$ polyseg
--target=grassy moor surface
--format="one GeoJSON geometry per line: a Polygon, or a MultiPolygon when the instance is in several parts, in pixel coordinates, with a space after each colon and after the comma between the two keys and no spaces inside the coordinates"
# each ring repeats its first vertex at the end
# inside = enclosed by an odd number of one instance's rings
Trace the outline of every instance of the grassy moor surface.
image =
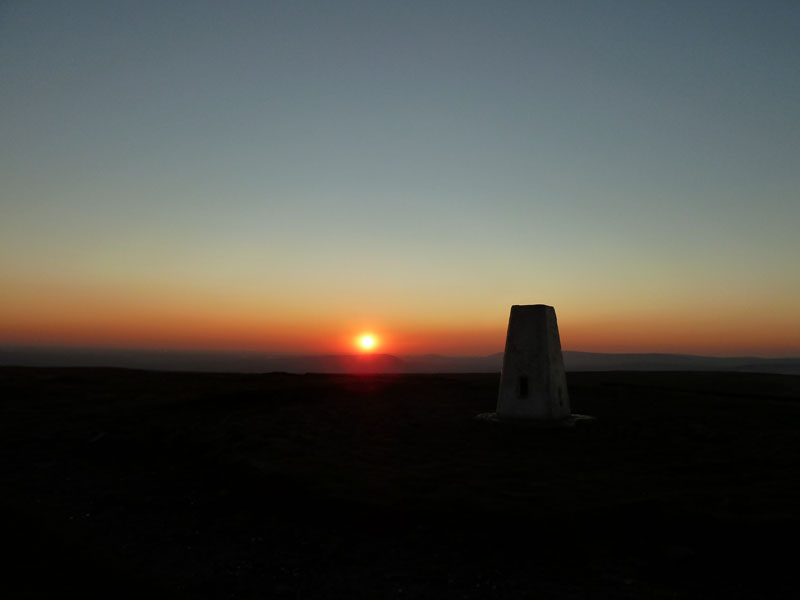
{"type": "Polygon", "coordinates": [[[573,411],[597,417],[569,429],[534,430],[475,420],[475,414],[494,410],[499,375],[260,375],[173,373],[112,369],[4,368],[0,369],[0,472],[4,488],[0,502],[5,597],[146,598],[789,598],[797,594],[796,550],[800,528],[800,376],[737,373],[617,372],[567,374],[573,411]]]}

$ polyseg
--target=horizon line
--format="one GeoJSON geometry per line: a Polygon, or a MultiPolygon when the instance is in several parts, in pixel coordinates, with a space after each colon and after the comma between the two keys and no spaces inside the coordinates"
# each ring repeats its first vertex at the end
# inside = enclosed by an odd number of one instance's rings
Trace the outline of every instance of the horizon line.
{"type": "MultiPolygon", "coordinates": [[[[85,346],[50,344],[0,344],[0,351],[114,352],[148,353],[159,354],[181,354],[256,355],[273,358],[327,357],[356,356],[360,357],[375,356],[389,356],[398,358],[435,357],[456,359],[463,358],[484,358],[504,354],[503,350],[481,354],[446,354],[434,352],[411,354],[397,354],[389,352],[322,352],[239,349],[132,347],[120,346],[85,346]]],[[[775,356],[767,356],[755,354],[720,355],[714,354],[698,354],[686,352],[640,351],[605,351],[562,349],[562,352],[579,353],[583,354],[648,356],[680,356],[702,358],[779,360],[800,359],[800,353],[775,356]]]]}

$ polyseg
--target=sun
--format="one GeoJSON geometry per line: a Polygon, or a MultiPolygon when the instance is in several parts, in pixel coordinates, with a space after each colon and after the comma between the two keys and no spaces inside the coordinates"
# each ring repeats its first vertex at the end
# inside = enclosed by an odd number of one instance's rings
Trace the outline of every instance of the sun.
{"type": "Polygon", "coordinates": [[[360,348],[364,351],[370,351],[375,348],[376,343],[376,339],[373,335],[369,334],[365,334],[358,338],[358,344],[360,348]]]}

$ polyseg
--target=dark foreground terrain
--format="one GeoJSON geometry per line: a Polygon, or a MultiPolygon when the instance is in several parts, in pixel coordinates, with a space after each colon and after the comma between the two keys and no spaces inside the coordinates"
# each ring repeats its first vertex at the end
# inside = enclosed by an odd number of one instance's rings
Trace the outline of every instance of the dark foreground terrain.
{"type": "Polygon", "coordinates": [[[733,373],[572,373],[567,376],[574,411],[598,417],[568,430],[522,430],[473,419],[478,412],[493,411],[498,375],[228,375],[92,369],[1,368],[0,379],[0,473],[2,477],[0,594],[6,597],[152,598],[792,598],[800,594],[797,565],[800,513],[800,376],[733,373]]]}

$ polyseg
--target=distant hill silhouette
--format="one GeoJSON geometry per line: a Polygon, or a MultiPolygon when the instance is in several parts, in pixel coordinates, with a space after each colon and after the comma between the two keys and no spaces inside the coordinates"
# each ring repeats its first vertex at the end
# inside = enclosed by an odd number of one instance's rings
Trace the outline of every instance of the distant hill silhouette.
{"type": "MultiPolygon", "coordinates": [[[[0,365],[33,366],[90,366],[183,371],[327,373],[485,373],[500,372],[503,352],[482,356],[445,356],[433,354],[401,357],[385,354],[280,355],[254,352],[194,351],[169,351],[69,348],[0,347],[0,365]]],[[[800,374],[800,358],[715,357],[675,354],[614,354],[564,351],[564,360],[567,371],[732,371],[786,374],[800,374]]]]}
{"type": "MultiPolygon", "coordinates": [[[[672,354],[616,354],[573,351],[563,351],[565,366],[568,371],[733,371],[787,374],[800,374],[800,358],[719,357],[672,354]]],[[[499,372],[502,366],[503,352],[486,356],[470,357],[451,357],[432,355],[404,358],[409,372],[499,372]]]]}
{"type": "Polygon", "coordinates": [[[386,354],[359,354],[355,355],[320,355],[266,358],[260,370],[271,371],[328,373],[398,373],[407,372],[407,366],[405,362],[397,357],[386,354]]]}
{"type": "Polygon", "coordinates": [[[676,354],[661,354],[657,353],[641,354],[630,353],[624,354],[612,354],[571,351],[564,351],[565,367],[570,371],[724,371],[757,372],[782,374],[800,374],[800,357],[774,358],[748,357],[716,357],[676,354]]]}

